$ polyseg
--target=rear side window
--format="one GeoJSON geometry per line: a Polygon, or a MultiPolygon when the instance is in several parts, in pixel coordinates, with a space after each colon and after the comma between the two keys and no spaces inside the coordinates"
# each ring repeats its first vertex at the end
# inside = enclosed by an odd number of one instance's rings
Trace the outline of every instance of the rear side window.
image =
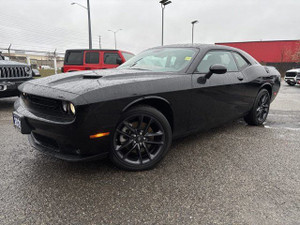
{"type": "Polygon", "coordinates": [[[236,60],[238,67],[243,70],[244,69],[250,65],[250,63],[244,59],[241,55],[235,52],[233,52],[234,57],[236,60]]]}
{"type": "Polygon", "coordinates": [[[65,60],[65,64],[68,65],[82,65],[83,63],[83,51],[69,51],[66,53],[65,60]]]}
{"type": "Polygon", "coordinates": [[[126,61],[127,61],[135,55],[129,53],[123,52],[122,53],[122,54],[126,61]]]}
{"type": "Polygon", "coordinates": [[[117,62],[117,59],[120,59],[121,61],[121,58],[118,53],[104,53],[104,64],[108,64],[113,65],[119,64],[117,62]]]}
{"type": "Polygon", "coordinates": [[[211,66],[216,64],[220,64],[225,66],[226,67],[228,72],[238,71],[238,69],[232,56],[230,52],[224,51],[209,51],[204,57],[197,68],[197,72],[202,73],[208,73],[211,66]]]}
{"type": "Polygon", "coordinates": [[[85,61],[86,64],[99,64],[99,52],[86,52],[85,61]]]}

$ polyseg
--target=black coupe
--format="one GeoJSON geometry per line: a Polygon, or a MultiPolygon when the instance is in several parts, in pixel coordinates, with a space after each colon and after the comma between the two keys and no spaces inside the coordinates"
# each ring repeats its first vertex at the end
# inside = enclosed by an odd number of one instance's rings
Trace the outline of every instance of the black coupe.
{"type": "Polygon", "coordinates": [[[116,69],[88,71],[83,71],[56,75],[41,79],[37,79],[27,82],[19,87],[20,97],[16,102],[13,114],[14,125],[24,134],[29,134],[29,140],[32,146],[45,153],[61,159],[72,161],[87,160],[109,156],[115,165],[121,168],[131,170],[142,170],[152,168],[164,157],[170,147],[172,139],[202,130],[208,129],[233,120],[243,117],[248,124],[255,125],[263,124],[268,114],[270,104],[277,94],[280,87],[280,74],[275,68],[263,66],[246,53],[238,49],[215,45],[171,45],[147,50],[134,57],[116,69]]]}

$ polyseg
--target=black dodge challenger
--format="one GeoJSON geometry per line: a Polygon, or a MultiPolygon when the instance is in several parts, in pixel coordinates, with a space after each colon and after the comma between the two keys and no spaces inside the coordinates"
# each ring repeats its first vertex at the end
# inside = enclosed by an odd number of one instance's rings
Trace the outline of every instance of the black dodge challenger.
{"type": "Polygon", "coordinates": [[[58,158],[71,161],[87,160],[109,156],[115,165],[121,168],[131,170],[142,170],[152,168],[164,157],[170,147],[172,139],[199,131],[208,129],[233,120],[243,117],[249,125],[260,125],[264,123],[268,114],[270,104],[277,94],[280,87],[280,74],[275,68],[263,66],[246,53],[238,49],[215,45],[171,45],[147,50],[134,57],[116,69],[73,72],[30,81],[25,83],[19,87],[20,97],[16,102],[13,114],[14,125],[24,134],[28,134],[31,145],[40,151],[58,158]]]}

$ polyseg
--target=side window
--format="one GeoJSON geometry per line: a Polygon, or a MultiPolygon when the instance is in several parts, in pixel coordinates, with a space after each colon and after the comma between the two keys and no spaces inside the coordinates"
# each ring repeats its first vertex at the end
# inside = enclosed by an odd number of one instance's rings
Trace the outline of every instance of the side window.
{"type": "Polygon", "coordinates": [[[228,72],[238,71],[238,69],[232,56],[230,52],[224,51],[209,51],[204,57],[200,63],[197,68],[197,72],[202,73],[208,73],[209,71],[210,66],[214,65],[215,64],[220,64],[224,65],[227,69],[228,72]]]}
{"type": "Polygon", "coordinates": [[[82,65],[83,63],[83,51],[67,51],[66,53],[65,60],[65,64],[68,65],[82,65]]]}
{"type": "Polygon", "coordinates": [[[104,64],[108,64],[113,65],[119,64],[117,62],[117,59],[121,59],[118,53],[104,53],[104,64]]]}
{"type": "Polygon", "coordinates": [[[86,52],[85,61],[86,64],[99,64],[99,52],[86,52]]]}
{"type": "Polygon", "coordinates": [[[236,60],[237,64],[240,69],[244,69],[250,65],[251,64],[239,54],[235,52],[233,52],[234,57],[236,60]]]}

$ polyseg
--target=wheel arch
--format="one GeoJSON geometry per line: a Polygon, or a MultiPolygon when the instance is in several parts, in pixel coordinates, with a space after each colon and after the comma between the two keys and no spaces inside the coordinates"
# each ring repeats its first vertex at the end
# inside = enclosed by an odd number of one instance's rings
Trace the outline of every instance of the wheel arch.
{"type": "Polygon", "coordinates": [[[262,85],[259,90],[258,93],[263,89],[265,89],[269,92],[270,98],[271,100],[273,95],[272,94],[272,88],[271,84],[267,83],[266,83],[262,85]]]}
{"type": "Polygon", "coordinates": [[[123,112],[127,111],[129,109],[138,105],[147,105],[152,107],[156,109],[162,113],[166,118],[168,121],[170,125],[172,130],[173,130],[173,126],[174,120],[173,110],[169,101],[164,98],[157,96],[148,96],[144,97],[137,99],[130,103],[127,106],[126,105],[122,111],[123,112]]]}

